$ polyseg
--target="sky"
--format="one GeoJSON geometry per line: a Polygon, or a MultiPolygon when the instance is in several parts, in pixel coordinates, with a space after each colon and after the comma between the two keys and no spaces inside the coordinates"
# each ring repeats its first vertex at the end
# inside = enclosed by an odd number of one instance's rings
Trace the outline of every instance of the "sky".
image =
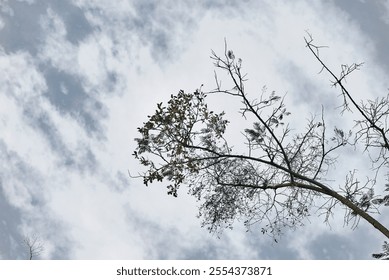
{"type": "MultiPolygon", "coordinates": [[[[359,100],[386,96],[389,86],[387,74],[389,70],[389,0],[253,1],[206,0],[202,1],[104,0],[0,0],[0,259],[26,259],[27,253],[22,241],[24,236],[38,236],[44,245],[40,259],[311,259],[371,259],[371,254],[380,250],[385,237],[363,221],[355,231],[343,224],[343,213],[340,208],[328,226],[314,212],[304,226],[284,233],[278,243],[256,231],[247,232],[239,221],[232,230],[226,230],[220,235],[211,234],[203,228],[197,214],[199,204],[183,190],[177,199],[167,195],[163,185],[155,184],[145,188],[142,181],[128,176],[142,171],[141,167],[131,155],[136,145],[137,129],[154,110],[157,102],[166,101],[181,89],[191,92],[203,84],[205,90],[215,89],[214,67],[210,58],[211,50],[223,55],[225,39],[236,56],[242,58],[244,70],[248,75],[247,90],[256,93],[264,86],[286,96],[292,124],[300,127],[311,114],[320,113],[323,104],[329,124],[347,129],[352,125],[352,115],[344,115],[339,122],[339,89],[331,87],[330,77],[324,73],[319,74],[320,66],[305,46],[304,37],[309,32],[318,44],[329,46],[319,53],[328,65],[338,73],[342,64],[364,62],[362,69],[348,77],[347,86],[359,100]]],[[[366,158],[341,158],[330,175],[335,189],[340,186],[348,171],[369,172],[366,158]]],[[[230,134],[237,135],[242,126],[234,101],[220,97],[213,105],[215,109],[227,111],[232,123],[230,134]]],[[[389,225],[389,211],[382,209],[379,219],[384,225],[389,225]]]]}

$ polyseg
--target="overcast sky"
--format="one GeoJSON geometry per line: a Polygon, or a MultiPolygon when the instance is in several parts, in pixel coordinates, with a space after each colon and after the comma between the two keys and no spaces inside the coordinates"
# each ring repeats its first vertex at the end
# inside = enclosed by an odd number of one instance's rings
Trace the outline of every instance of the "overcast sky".
{"type": "MultiPolygon", "coordinates": [[[[385,96],[389,87],[389,55],[389,0],[259,1],[235,1],[209,0],[205,1],[101,0],[0,0],[0,259],[25,259],[27,253],[20,243],[24,235],[38,235],[46,246],[41,259],[370,259],[370,254],[380,250],[384,237],[363,221],[355,231],[342,225],[343,212],[339,211],[329,227],[314,215],[295,231],[286,231],[277,244],[257,231],[247,233],[240,224],[218,236],[212,235],[200,226],[201,221],[196,218],[198,204],[182,190],[177,198],[166,195],[166,189],[160,185],[143,186],[142,180],[130,179],[127,171],[136,174],[141,168],[131,155],[135,147],[136,129],[154,109],[156,102],[164,101],[181,89],[192,91],[202,85],[209,90],[214,88],[213,67],[210,57],[211,49],[222,54],[225,38],[237,57],[241,57],[249,79],[248,88],[254,91],[266,87],[286,95],[294,124],[302,124],[310,114],[320,113],[322,103],[328,115],[340,115],[336,107],[341,104],[337,89],[331,87],[328,75],[319,73],[320,67],[303,43],[308,30],[317,43],[330,46],[322,51],[323,59],[338,73],[342,63],[365,62],[363,68],[350,77],[347,85],[358,99],[385,96]]],[[[361,159],[350,162],[340,161],[334,175],[344,178],[348,171],[357,168],[368,169],[361,159]]],[[[217,110],[230,110],[232,103],[221,98],[215,105],[217,110]]],[[[388,210],[378,219],[389,226],[388,210]]],[[[346,130],[352,119],[346,116],[342,124],[346,130]]],[[[334,181],[334,187],[341,185],[342,181],[334,181]]]]}

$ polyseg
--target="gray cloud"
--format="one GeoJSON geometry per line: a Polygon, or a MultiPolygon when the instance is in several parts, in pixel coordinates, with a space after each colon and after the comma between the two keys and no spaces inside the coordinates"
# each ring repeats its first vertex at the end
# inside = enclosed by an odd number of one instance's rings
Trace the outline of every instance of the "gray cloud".
{"type": "Polygon", "coordinates": [[[389,70],[389,58],[387,54],[387,47],[389,44],[389,36],[383,34],[388,34],[389,26],[389,22],[383,19],[388,18],[387,10],[385,8],[385,1],[364,1],[342,0],[333,2],[343,11],[349,15],[349,20],[357,23],[359,27],[369,40],[369,41],[375,45],[376,49],[376,61],[373,63],[376,63],[387,70],[389,70]]]}
{"type": "MultiPolygon", "coordinates": [[[[23,236],[22,235],[19,228],[19,224],[21,223],[21,218],[22,214],[19,209],[9,204],[7,197],[5,197],[4,191],[5,185],[4,187],[1,179],[0,182],[0,212],[1,230],[0,237],[0,259],[19,259],[23,258],[24,251],[25,249],[22,245],[23,236]]],[[[0,151],[4,152],[1,148],[0,151]]]]}
{"type": "Polygon", "coordinates": [[[88,132],[92,134],[98,134],[101,138],[102,134],[102,129],[100,123],[107,115],[103,104],[85,91],[83,86],[79,78],[73,75],[68,74],[50,66],[46,66],[44,70],[45,76],[47,83],[48,89],[45,95],[52,104],[63,114],[70,114],[74,119],[78,120],[83,127],[85,127],[88,132]],[[91,104],[91,108],[87,108],[87,104],[91,104]]]}
{"type": "MultiPolygon", "coordinates": [[[[0,257],[3,259],[27,259],[27,250],[23,243],[24,236],[37,235],[42,241],[46,241],[45,246],[50,247],[50,239],[60,240],[64,233],[63,228],[59,223],[52,220],[46,205],[48,197],[48,191],[42,188],[45,184],[43,176],[31,165],[21,158],[14,152],[8,150],[3,141],[0,141],[0,156],[1,162],[7,162],[7,168],[3,168],[0,172],[0,215],[2,238],[0,244],[0,257]]],[[[50,251],[52,258],[66,258],[69,245],[67,240],[66,245],[60,242],[50,251]]]]}

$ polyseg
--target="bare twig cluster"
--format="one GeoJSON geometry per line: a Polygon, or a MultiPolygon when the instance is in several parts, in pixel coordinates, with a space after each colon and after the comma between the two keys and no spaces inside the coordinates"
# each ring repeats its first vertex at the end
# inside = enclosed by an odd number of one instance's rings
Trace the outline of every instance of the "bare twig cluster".
{"type": "MultiPolygon", "coordinates": [[[[355,97],[347,89],[344,84],[346,77],[356,70],[360,69],[363,63],[354,63],[350,65],[341,65],[341,71],[338,77],[328,68],[319,55],[319,50],[323,47],[314,45],[312,36],[309,33],[307,38],[305,38],[306,45],[322,66],[321,71],[325,70],[330,75],[333,80],[331,85],[340,87],[343,99],[342,108],[342,113],[355,111],[359,117],[355,118],[354,137],[352,145],[363,145],[364,151],[369,154],[372,171],[372,176],[368,179],[366,184],[362,185],[354,171],[347,176],[343,191],[346,195],[346,198],[365,212],[378,213],[379,206],[389,206],[389,195],[376,195],[375,187],[379,171],[384,167],[386,175],[389,162],[388,160],[389,144],[388,126],[389,108],[389,95],[371,100],[365,100],[358,102],[355,97]]],[[[355,228],[361,216],[351,209],[347,209],[345,219],[346,224],[352,221],[355,228]]],[[[386,240],[383,246],[384,253],[377,254],[373,254],[373,257],[381,259],[387,259],[389,252],[386,240]]],[[[386,233],[387,228],[379,230],[387,237],[389,237],[386,233]]],[[[389,184],[385,185],[384,193],[389,191],[389,184]]]]}
{"type": "Polygon", "coordinates": [[[39,256],[44,250],[44,245],[40,238],[36,235],[31,235],[33,236],[25,236],[23,240],[23,244],[27,247],[28,256],[29,260],[31,260],[39,256]]]}

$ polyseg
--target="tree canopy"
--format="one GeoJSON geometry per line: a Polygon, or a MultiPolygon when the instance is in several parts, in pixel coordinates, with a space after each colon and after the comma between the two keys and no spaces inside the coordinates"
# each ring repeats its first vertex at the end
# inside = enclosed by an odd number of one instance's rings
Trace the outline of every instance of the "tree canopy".
{"type": "MultiPolygon", "coordinates": [[[[309,34],[305,41],[306,45],[321,66],[333,79],[333,86],[339,87],[343,98],[342,112],[355,110],[355,126],[348,131],[327,126],[324,111],[308,120],[302,132],[296,132],[288,121],[292,112],[287,109],[283,98],[273,91],[269,93],[265,88],[257,95],[247,93],[245,87],[247,81],[242,69],[242,60],[236,57],[226,44],[224,54],[220,56],[213,52],[211,57],[217,70],[227,73],[232,83],[232,88],[223,88],[215,71],[216,89],[204,92],[202,87],[192,92],[181,90],[175,95],[171,95],[167,104],[159,103],[155,112],[138,130],[140,137],[136,138],[137,146],[133,154],[147,170],[139,175],[146,185],[158,181],[167,181],[168,194],[176,197],[182,184],[187,186],[189,193],[197,198],[200,204],[198,213],[203,225],[212,232],[231,227],[235,220],[242,220],[248,229],[255,224],[260,224],[262,233],[271,235],[276,241],[284,228],[294,228],[302,224],[307,217],[313,214],[323,215],[326,223],[339,205],[343,208],[345,224],[356,227],[360,219],[364,219],[389,239],[389,230],[374,217],[380,206],[389,206],[389,184],[384,190],[376,187],[376,177],[380,170],[388,168],[389,145],[387,121],[389,114],[388,96],[358,103],[343,84],[346,77],[354,71],[360,68],[361,64],[341,65],[341,75],[337,76],[324,64],[319,55],[320,47],[313,44],[312,38],[309,34]],[[327,173],[335,164],[344,147],[362,145],[370,157],[372,165],[372,175],[363,185],[354,171],[348,171],[341,188],[326,179],[327,173]],[[241,103],[239,114],[248,121],[247,127],[242,129],[244,153],[236,152],[225,135],[229,123],[224,112],[215,112],[207,106],[207,97],[215,94],[231,96],[241,103]]],[[[375,254],[376,259],[389,257],[389,250],[381,254],[375,254]]],[[[387,242],[383,249],[387,249],[387,242]]]]}

